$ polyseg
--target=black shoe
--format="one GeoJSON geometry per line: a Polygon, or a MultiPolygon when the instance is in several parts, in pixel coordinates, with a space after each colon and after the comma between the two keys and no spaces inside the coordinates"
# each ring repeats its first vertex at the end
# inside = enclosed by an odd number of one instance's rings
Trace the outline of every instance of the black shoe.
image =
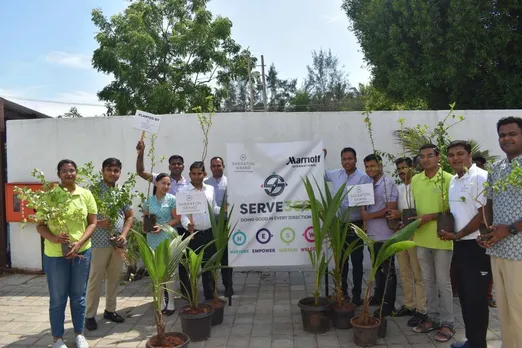
{"type": "Polygon", "coordinates": [[[363,304],[363,300],[358,296],[354,296],[351,301],[351,303],[357,306],[361,306],[363,304]]]}
{"type": "Polygon", "coordinates": [[[117,323],[123,323],[125,320],[122,316],[115,312],[111,312],[105,311],[104,314],[104,318],[117,323]]]}
{"type": "Polygon", "coordinates": [[[234,295],[234,291],[233,288],[229,287],[230,288],[226,288],[225,291],[225,297],[227,297],[227,298],[232,296],[234,295]]]}
{"type": "Polygon", "coordinates": [[[403,305],[398,311],[394,313],[394,317],[398,317],[413,316],[415,313],[415,311],[403,305]]]}
{"type": "Polygon", "coordinates": [[[415,314],[408,320],[407,325],[410,327],[415,327],[419,325],[421,323],[427,320],[428,320],[428,318],[427,314],[419,313],[420,312],[415,312],[415,314]]]}
{"type": "Polygon", "coordinates": [[[86,318],[85,321],[85,326],[89,331],[93,331],[97,329],[97,323],[94,317],[92,318],[86,318]]]}
{"type": "Polygon", "coordinates": [[[175,309],[173,310],[167,310],[169,309],[165,310],[163,314],[167,316],[170,316],[174,314],[175,313],[175,309]]]}
{"type": "Polygon", "coordinates": [[[393,314],[394,310],[395,309],[391,309],[384,307],[382,310],[382,315],[379,307],[375,312],[374,310],[373,316],[376,318],[384,318],[393,314]]]}

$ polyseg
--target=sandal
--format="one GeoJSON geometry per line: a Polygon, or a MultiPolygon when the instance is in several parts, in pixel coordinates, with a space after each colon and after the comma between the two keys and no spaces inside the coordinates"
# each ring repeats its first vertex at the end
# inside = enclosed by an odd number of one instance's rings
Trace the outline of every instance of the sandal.
{"type": "Polygon", "coordinates": [[[417,333],[427,333],[437,329],[439,329],[439,325],[428,319],[428,320],[423,321],[413,328],[413,331],[417,333]]]}
{"type": "Polygon", "coordinates": [[[437,333],[434,337],[434,339],[438,342],[446,342],[448,341],[455,335],[455,331],[453,327],[449,325],[442,325],[438,332],[437,333]]]}

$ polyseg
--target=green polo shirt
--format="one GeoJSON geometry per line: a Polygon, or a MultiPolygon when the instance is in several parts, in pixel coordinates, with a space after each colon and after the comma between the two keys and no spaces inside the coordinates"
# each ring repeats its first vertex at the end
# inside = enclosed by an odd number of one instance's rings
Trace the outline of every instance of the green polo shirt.
{"type": "MultiPolygon", "coordinates": [[[[443,188],[445,192],[445,206],[449,208],[448,196],[449,188],[452,175],[439,169],[439,172],[431,179],[426,176],[424,171],[416,175],[412,178],[411,185],[414,198],[417,215],[420,217],[426,214],[438,213],[443,211],[443,205],[441,196],[440,180],[442,171],[443,188]]],[[[430,222],[418,228],[414,235],[414,242],[421,247],[434,249],[453,250],[453,241],[441,241],[437,235],[437,221],[430,221],[430,222]]]]}
{"type": "MultiPolygon", "coordinates": [[[[56,235],[62,232],[69,232],[71,244],[72,243],[80,240],[88,225],[87,220],[88,214],[97,214],[97,206],[94,198],[91,192],[88,190],[77,186],[75,191],[72,194],[72,199],[69,206],[69,212],[80,209],[82,217],[82,221],[67,221],[66,224],[68,231],[61,231],[57,224],[50,221],[48,225],[50,232],[56,235]]],[[[60,244],[53,243],[46,239],[44,246],[44,252],[47,257],[61,257],[63,256],[60,244]]],[[[79,252],[87,251],[91,246],[91,242],[90,239],[84,243],[79,252]]]]}

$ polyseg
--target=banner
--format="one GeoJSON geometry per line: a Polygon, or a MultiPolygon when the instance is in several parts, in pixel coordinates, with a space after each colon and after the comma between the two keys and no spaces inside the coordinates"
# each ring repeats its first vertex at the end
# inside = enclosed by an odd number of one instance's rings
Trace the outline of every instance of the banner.
{"type": "Polygon", "coordinates": [[[308,199],[302,179],[308,176],[312,182],[314,177],[323,188],[324,168],[324,159],[322,142],[290,142],[288,143],[259,143],[255,144],[233,143],[227,144],[227,166],[228,184],[227,191],[229,207],[234,205],[233,214],[229,217],[232,228],[237,223],[229,242],[229,265],[236,267],[261,266],[295,266],[310,265],[308,250],[314,246],[314,238],[310,211],[302,211],[292,206],[308,199]]]}

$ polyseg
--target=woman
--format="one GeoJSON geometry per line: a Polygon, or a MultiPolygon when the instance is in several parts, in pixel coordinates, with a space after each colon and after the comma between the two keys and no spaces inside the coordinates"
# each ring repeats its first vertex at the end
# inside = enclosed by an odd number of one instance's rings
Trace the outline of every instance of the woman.
{"type": "MultiPolygon", "coordinates": [[[[171,178],[166,173],[162,173],[157,176],[153,192],[153,196],[149,198],[144,206],[145,206],[144,214],[152,214],[156,215],[156,220],[157,224],[152,232],[147,232],[147,241],[149,246],[154,250],[162,241],[171,239],[168,233],[162,230],[161,226],[166,224],[172,226],[172,227],[180,223],[180,218],[176,213],[176,201],[175,196],[169,193],[171,182],[171,178]]],[[[168,301],[163,313],[169,316],[175,313],[174,299],[174,282],[171,282],[171,288],[168,292],[168,301]]]]}
{"type": "Polygon", "coordinates": [[[66,159],[59,162],[57,168],[59,178],[61,182],[60,186],[72,195],[69,209],[70,217],[59,225],[57,221],[50,221],[46,224],[41,222],[37,226],[38,233],[45,239],[43,264],[47,279],[50,297],[50,312],[51,331],[54,339],[53,348],[66,348],[63,338],[64,330],[65,311],[68,297],[70,301],[71,315],[76,336],[75,341],[77,348],[88,348],[88,343],[83,335],[86,305],[85,304],[86,287],[90,271],[91,247],[90,238],[96,226],[97,205],[91,192],[76,185],[77,165],[71,160],[66,159]],[[66,254],[62,250],[62,244],[70,243],[70,248],[66,254]]]}

